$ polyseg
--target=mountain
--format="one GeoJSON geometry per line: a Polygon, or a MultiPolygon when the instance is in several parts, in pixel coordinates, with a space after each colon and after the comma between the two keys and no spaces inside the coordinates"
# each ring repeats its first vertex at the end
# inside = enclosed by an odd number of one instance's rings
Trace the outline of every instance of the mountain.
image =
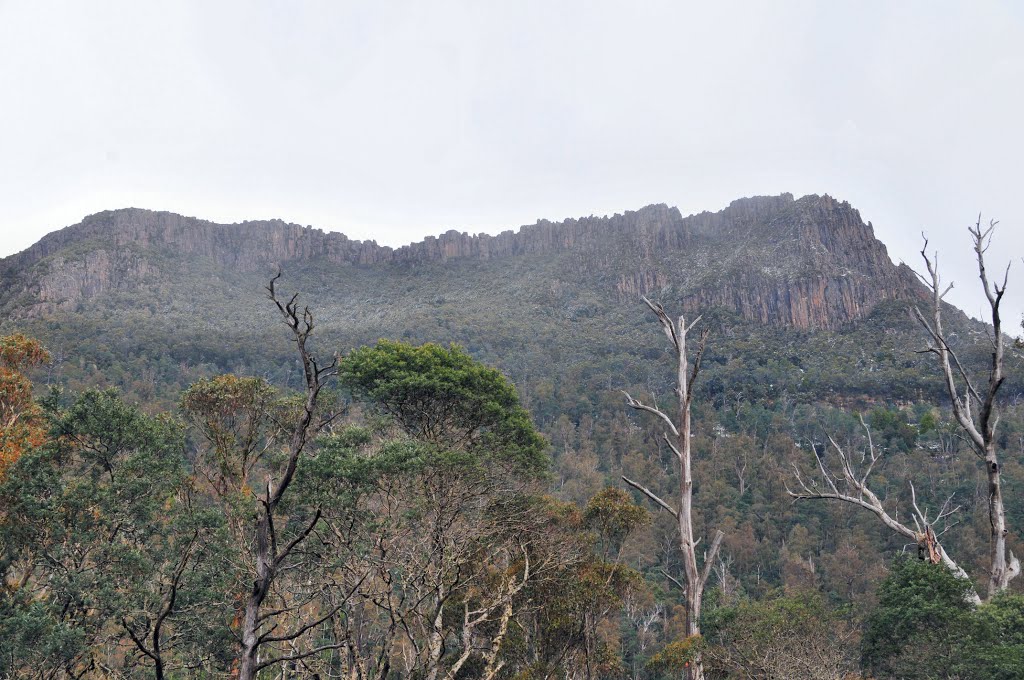
{"type": "MultiPolygon", "coordinates": [[[[293,377],[289,348],[276,333],[279,322],[265,297],[264,285],[280,268],[283,288],[300,293],[316,314],[320,352],[343,352],[382,337],[461,344],[479,359],[499,367],[514,380],[541,426],[558,418],[619,413],[619,389],[668,390],[671,372],[663,340],[639,299],[642,294],[663,302],[669,310],[703,314],[714,332],[706,363],[706,396],[715,406],[740,400],[772,404],[781,399],[842,404],[941,397],[941,387],[918,350],[923,338],[905,310],[924,290],[907,267],[895,265],[855,208],[830,196],[781,196],[737,199],[722,211],[682,217],[677,209],[657,204],[619,215],[539,222],[493,236],[450,232],[395,249],[277,220],[223,225],[171,213],[132,209],[101,212],[47,236],[25,251],[0,261],[0,332],[23,330],[43,339],[58,358],[47,378],[73,386],[115,385],[140,399],[170,403],[193,380],[220,372],[256,373],[284,385],[293,377]]],[[[984,329],[950,307],[958,341],[973,345],[984,329]]]]}
{"type": "Polygon", "coordinates": [[[395,249],[277,220],[222,225],[170,213],[130,209],[103,212],[49,235],[25,251],[0,261],[0,273],[5,289],[14,293],[2,310],[11,317],[40,316],[71,310],[103,295],[159,285],[172,259],[202,260],[207,267],[263,275],[274,268],[316,266],[341,278],[375,273],[386,277],[403,276],[425,267],[447,268],[450,275],[464,266],[505,268],[511,263],[544,260],[555,264],[550,275],[531,282],[538,289],[583,283],[601,297],[625,302],[646,295],[678,299],[686,310],[722,307],[749,321],[806,329],[834,328],[864,317],[881,300],[911,298],[919,288],[911,273],[892,264],[883,245],[853,207],[828,196],[808,196],[798,199],[787,195],[739,199],[720,212],[682,217],[677,209],[657,204],[611,217],[571,219],[556,224],[545,220],[494,236],[451,232],[395,249]]]}

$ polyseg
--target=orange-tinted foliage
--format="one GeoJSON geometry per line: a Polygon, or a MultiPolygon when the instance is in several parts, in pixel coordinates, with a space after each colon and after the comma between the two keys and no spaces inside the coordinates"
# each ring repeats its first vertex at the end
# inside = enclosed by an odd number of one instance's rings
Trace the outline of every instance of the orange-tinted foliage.
{"type": "Polygon", "coordinates": [[[32,398],[32,383],[21,371],[49,361],[49,355],[39,342],[21,334],[0,337],[0,480],[4,476],[9,466],[20,457],[26,448],[44,443],[46,432],[41,410],[32,398]]]}

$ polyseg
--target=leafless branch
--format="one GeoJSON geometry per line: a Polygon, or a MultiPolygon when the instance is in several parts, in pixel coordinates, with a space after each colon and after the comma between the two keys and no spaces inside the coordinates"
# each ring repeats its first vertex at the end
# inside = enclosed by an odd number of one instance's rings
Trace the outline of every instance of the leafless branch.
{"type": "Polygon", "coordinates": [[[678,518],[678,512],[663,500],[646,487],[624,476],[621,477],[625,483],[641,492],[651,500],[668,512],[674,517],[678,518]]]}
{"type": "Polygon", "coordinates": [[[635,399],[628,393],[623,391],[628,406],[634,409],[644,411],[653,414],[660,418],[674,436],[678,436],[679,433],[671,418],[663,412],[656,408],[646,405],[635,399]]]}
{"type": "MultiPolygon", "coordinates": [[[[919,507],[914,486],[910,483],[913,528],[899,520],[896,508],[891,514],[881,499],[869,487],[869,474],[880,457],[873,443],[868,425],[860,418],[867,435],[868,451],[863,458],[868,462],[863,474],[858,473],[850,457],[830,433],[826,435],[839,461],[839,472],[833,474],[812,444],[812,448],[821,476],[821,487],[816,481],[805,479],[798,467],[794,464],[794,476],[799,488],[795,491],[787,487],[788,494],[795,500],[836,500],[860,507],[876,515],[883,524],[896,533],[912,540],[955,574],[964,578],[969,578],[966,573],[946,552],[941,545],[926,512],[919,507]]],[[[936,521],[944,521],[958,509],[950,509],[948,499],[936,521]]],[[[972,600],[981,601],[976,594],[972,594],[972,600]]]]}

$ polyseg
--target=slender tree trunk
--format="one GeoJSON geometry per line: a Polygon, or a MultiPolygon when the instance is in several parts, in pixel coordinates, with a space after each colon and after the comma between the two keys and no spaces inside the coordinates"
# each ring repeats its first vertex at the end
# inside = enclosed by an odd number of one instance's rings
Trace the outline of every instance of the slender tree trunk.
{"type": "MultiPolygon", "coordinates": [[[[685,583],[686,635],[692,643],[699,644],[701,611],[703,593],[724,534],[718,530],[703,559],[703,569],[698,563],[692,508],[693,482],[691,446],[691,407],[693,395],[693,384],[699,372],[701,359],[706,344],[707,332],[702,332],[692,368],[687,355],[687,335],[700,318],[688,325],[681,315],[676,323],[668,316],[661,304],[655,304],[644,298],[644,302],[656,313],[666,335],[671,341],[676,352],[677,364],[677,381],[676,392],[678,408],[675,420],[655,407],[645,405],[626,394],[627,404],[633,408],[651,413],[662,419],[673,437],[666,433],[665,439],[680,463],[678,498],[674,506],[659,498],[649,489],[624,477],[624,481],[646,495],[676,517],[683,562],[685,583]]],[[[704,680],[702,659],[699,650],[685,670],[688,680],[704,680]]]]}
{"type": "Polygon", "coordinates": [[[272,660],[260,660],[260,647],[269,642],[292,640],[306,632],[309,627],[300,627],[294,634],[284,637],[271,637],[269,632],[259,632],[268,622],[261,619],[260,612],[273,584],[279,565],[312,531],[321,515],[318,508],[310,524],[287,544],[279,548],[274,522],[275,513],[295,475],[299,460],[311,436],[317,434],[314,418],[324,378],[336,375],[337,358],[325,367],[319,366],[316,359],[307,349],[306,343],[314,328],[313,317],[307,306],[300,312],[295,294],[286,304],[277,299],[275,285],[280,273],[270,280],[266,290],[292,332],[303,368],[305,383],[305,400],[303,410],[292,433],[285,465],[278,480],[268,478],[265,492],[261,498],[255,528],[256,550],[256,568],[252,589],[246,600],[242,622],[239,680],[254,680],[262,665],[291,661],[295,658],[282,657],[272,660]]]}
{"type": "Polygon", "coordinates": [[[273,559],[271,552],[270,529],[270,518],[267,512],[267,508],[263,508],[257,527],[257,571],[252,590],[246,601],[242,625],[242,646],[239,676],[240,680],[253,680],[258,670],[258,653],[260,642],[258,633],[260,609],[267,595],[274,576],[273,559]]]}
{"type": "Polygon", "coordinates": [[[991,528],[990,557],[991,570],[989,584],[989,598],[1006,589],[1011,578],[1017,575],[1019,568],[1011,569],[1012,562],[1008,562],[1006,539],[1008,532],[1002,494],[1001,471],[995,448],[995,442],[991,440],[985,460],[989,486],[989,512],[991,528]]]}
{"type": "Polygon", "coordinates": [[[445,597],[443,591],[438,590],[438,600],[434,619],[432,623],[432,631],[428,643],[428,664],[426,669],[425,680],[436,680],[438,675],[443,648],[444,631],[443,626],[444,603],[445,597]]]}
{"type": "Polygon", "coordinates": [[[485,656],[486,664],[482,678],[485,680],[492,680],[503,667],[503,662],[498,662],[497,658],[508,630],[508,626],[513,614],[513,606],[511,596],[503,607],[501,616],[499,620],[499,629],[492,641],[488,652],[485,656]]]}
{"type": "MultiPolygon", "coordinates": [[[[692,501],[693,487],[691,441],[691,418],[690,401],[692,385],[687,384],[690,378],[686,350],[685,333],[680,333],[678,370],[679,414],[680,427],[677,447],[680,452],[681,471],[679,492],[680,496],[679,527],[686,584],[686,636],[696,642],[701,634],[700,625],[703,594],[708,574],[702,574],[698,566],[696,544],[694,536],[692,501]]],[[[699,651],[687,669],[688,680],[704,680],[702,659],[699,651]]],[[[716,536],[710,552],[706,559],[706,565],[712,565],[722,537],[720,531],[716,536]]],[[[685,329],[685,322],[682,316],[679,320],[679,329],[685,329]]]]}

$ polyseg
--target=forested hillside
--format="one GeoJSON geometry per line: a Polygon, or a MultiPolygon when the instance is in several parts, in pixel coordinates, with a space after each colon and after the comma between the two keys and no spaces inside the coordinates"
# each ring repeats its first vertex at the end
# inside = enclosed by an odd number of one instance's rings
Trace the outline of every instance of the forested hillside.
{"type": "MultiPolygon", "coordinates": [[[[781,196],[737,200],[723,211],[682,217],[676,209],[655,205],[612,217],[541,222],[495,236],[450,233],[396,250],[278,221],[224,225],[132,208],[93,215],[0,262],[4,381],[12,386],[4,403],[23,428],[4,430],[3,595],[0,672],[18,677],[148,677],[549,678],[677,678],[699,659],[710,677],[935,677],[935,667],[910,658],[959,656],[951,677],[1018,677],[1024,657],[1021,598],[1005,593],[974,609],[963,593],[986,593],[990,560],[990,477],[958,425],[929,337],[910,309],[929,310],[929,291],[905,265],[896,266],[855,209],[828,196],[781,196]],[[677,521],[649,498],[674,498],[679,474],[659,418],[628,408],[623,392],[666,410],[675,398],[677,359],[642,297],[709,330],[692,401],[693,507],[704,551],[722,530],[721,548],[710,569],[700,636],[687,636],[677,521]],[[910,523],[914,501],[930,521],[957,507],[938,539],[969,579],[916,558],[932,538],[908,540],[863,506],[827,500],[793,500],[802,480],[824,490],[816,455],[828,471],[840,470],[840,447],[890,514],[910,523]],[[933,608],[927,616],[912,604],[920,591],[933,608]],[[278,288],[274,305],[265,286],[280,271],[278,288]],[[621,480],[644,480],[646,495],[621,480]],[[31,379],[37,404],[23,396],[31,379]]],[[[1018,527],[1024,519],[1024,363],[1008,338],[992,445],[998,449],[1010,549],[1024,555],[1018,527]]],[[[981,390],[992,356],[990,328],[943,304],[944,339],[981,390]]]]}

